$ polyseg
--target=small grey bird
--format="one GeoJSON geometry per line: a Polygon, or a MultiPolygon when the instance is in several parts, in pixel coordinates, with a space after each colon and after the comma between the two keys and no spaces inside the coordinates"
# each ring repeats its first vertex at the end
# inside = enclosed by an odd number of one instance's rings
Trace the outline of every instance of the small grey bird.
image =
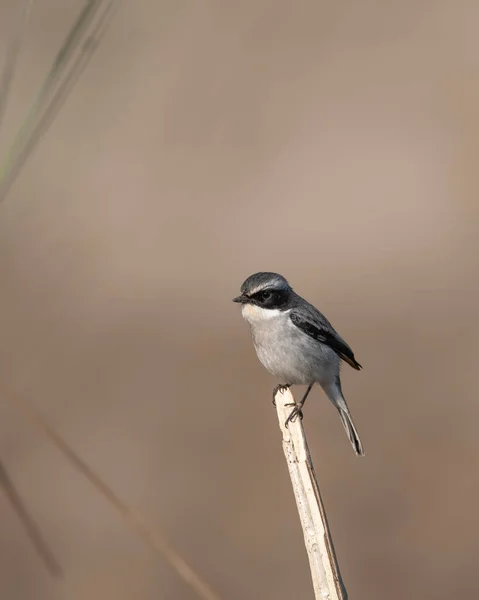
{"type": "Polygon", "coordinates": [[[340,375],[341,359],[358,371],[362,368],[355,358],[353,351],[334,329],[329,321],[313,306],[293,291],[286,279],[279,274],[268,272],[259,272],[248,277],[241,286],[241,295],[232,300],[242,304],[242,315],[250,325],[253,341],[259,360],[269,372],[282,381],[273,391],[273,401],[278,389],[286,389],[295,384],[308,386],[304,395],[291,411],[286,424],[298,417],[302,418],[302,408],[314,384],[318,382],[328,397],[338,410],[341,420],[355,452],[358,456],[364,456],[364,451],[341,388],[340,375]]]}

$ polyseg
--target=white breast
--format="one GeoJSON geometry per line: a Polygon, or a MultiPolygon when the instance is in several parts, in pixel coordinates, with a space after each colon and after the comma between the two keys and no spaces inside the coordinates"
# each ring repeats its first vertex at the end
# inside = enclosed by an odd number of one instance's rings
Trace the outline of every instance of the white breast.
{"type": "Polygon", "coordinates": [[[315,382],[328,381],[337,375],[339,367],[339,359],[332,349],[319,343],[294,325],[290,318],[291,310],[283,311],[276,309],[269,310],[250,304],[242,306],[242,315],[250,326],[254,345],[259,359],[266,369],[279,379],[292,384],[304,384],[315,382]]]}
{"type": "Polygon", "coordinates": [[[242,314],[243,318],[253,325],[258,324],[286,315],[289,311],[283,312],[277,309],[265,309],[253,304],[244,304],[242,308],[242,314]]]}

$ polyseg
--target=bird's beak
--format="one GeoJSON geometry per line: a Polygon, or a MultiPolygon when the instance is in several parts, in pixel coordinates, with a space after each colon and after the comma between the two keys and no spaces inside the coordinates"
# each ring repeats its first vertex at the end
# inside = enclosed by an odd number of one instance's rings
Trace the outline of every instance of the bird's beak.
{"type": "Polygon", "coordinates": [[[233,302],[239,303],[243,304],[248,302],[249,298],[245,295],[243,294],[233,299],[233,302]]]}

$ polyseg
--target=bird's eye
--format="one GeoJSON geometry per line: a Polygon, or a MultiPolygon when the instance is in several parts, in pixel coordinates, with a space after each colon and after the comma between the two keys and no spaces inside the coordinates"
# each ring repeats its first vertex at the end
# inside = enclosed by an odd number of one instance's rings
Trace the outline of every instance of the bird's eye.
{"type": "Polygon", "coordinates": [[[270,298],[271,298],[272,294],[271,291],[265,290],[267,291],[263,291],[261,294],[262,299],[266,300],[270,298]]]}

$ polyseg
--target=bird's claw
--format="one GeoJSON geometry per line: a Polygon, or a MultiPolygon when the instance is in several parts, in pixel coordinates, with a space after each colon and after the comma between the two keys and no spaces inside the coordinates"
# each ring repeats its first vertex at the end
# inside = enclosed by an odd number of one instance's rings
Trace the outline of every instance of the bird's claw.
{"type": "Polygon", "coordinates": [[[287,429],[289,422],[294,422],[298,416],[302,421],[303,417],[302,406],[299,405],[295,403],[287,403],[289,404],[285,404],[285,406],[293,406],[293,408],[291,412],[285,422],[285,426],[287,429]]]}
{"type": "Polygon", "coordinates": [[[276,406],[276,402],[275,398],[278,391],[283,391],[289,389],[290,385],[286,384],[278,384],[273,390],[272,396],[272,400],[273,406],[277,407],[276,406]]]}

